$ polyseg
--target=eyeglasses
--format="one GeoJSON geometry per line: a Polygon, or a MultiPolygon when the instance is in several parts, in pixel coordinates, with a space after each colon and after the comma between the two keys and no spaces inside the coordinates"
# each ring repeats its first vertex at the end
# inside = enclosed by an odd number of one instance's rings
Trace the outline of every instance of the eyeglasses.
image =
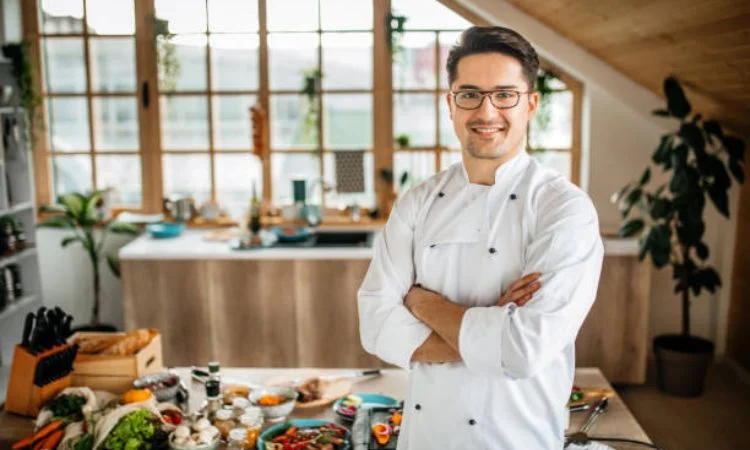
{"type": "Polygon", "coordinates": [[[488,95],[493,106],[499,109],[510,109],[518,105],[521,94],[527,94],[530,92],[523,92],[512,90],[503,89],[499,90],[482,91],[478,90],[465,90],[450,92],[453,96],[455,105],[461,109],[470,110],[478,109],[482,104],[485,97],[488,95]]]}

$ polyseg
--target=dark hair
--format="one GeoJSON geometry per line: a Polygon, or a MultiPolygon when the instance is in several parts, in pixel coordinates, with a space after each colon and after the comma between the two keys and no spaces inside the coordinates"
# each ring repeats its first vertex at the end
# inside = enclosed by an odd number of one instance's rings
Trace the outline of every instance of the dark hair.
{"type": "Polygon", "coordinates": [[[529,86],[529,91],[534,89],[539,68],[539,61],[538,56],[534,48],[525,38],[515,31],[508,28],[496,26],[490,27],[481,27],[475,26],[463,31],[456,45],[452,47],[449,53],[446,66],[448,74],[449,86],[457,79],[457,66],[461,58],[469,55],[495,52],[516,58],[522,65],[523,73],[529,86]]]}

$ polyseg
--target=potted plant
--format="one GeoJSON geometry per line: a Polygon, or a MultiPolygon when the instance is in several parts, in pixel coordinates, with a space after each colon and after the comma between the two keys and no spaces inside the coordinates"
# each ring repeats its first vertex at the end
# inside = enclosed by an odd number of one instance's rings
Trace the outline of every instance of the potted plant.
{"type": "MultiPolygon", "coordinates": [[[[82,245],[90,259],[93,275],[94,299],[92,309],[91,324],[76,329],[80,330],[115,331],[115,326],[100,324],[101,287],[100,266],[104,255],[104,245],[109,233],[136,235],[140,232],[133,224],[104,220],[104,215],[101,209],[103,190],[99,190],[87,195],[73,193],[60,196],[56,205],[42,206],[40,212],[53,214],[52,216],[40,222],[38,227],[54,228],[68,230],[72,233],[62,239],[61,246],[66,247],[71,244],[77,243],[82,245]]],[[[107,253],[106,258],[110,268],[116,276],[119,276],[119,261],[116,255],[107,253]]]]}
{"type": "Polygon", "coordinates": [[[639,181],[629,183],[613,196],[624,219],[636,210],[639,216],[626,221],[619,230],[622,237],[640,236],[640,260],[644,260],[650,253],[655,268],[671,266],[676,292],[682,296],[682,333],[655,337],[654,343],[659,387],[665,392],[681,396],[697,396],[702,393],[707,370],[713,359],[714,343],[691,334],[690,323],[690,296],[696,297],[705,289],[712,293],[721,285],[720,275],[707,262],[710,252],[703,239],[705,228],[703,213],[708,198],[720,213],[729,218],[728,192],[732,184],[727,167],[738,183],[743,183],[745,142],[740,138],[726,134],[718,122],[711,120],[703,120],[700,114],[692,113],[690,105],[679,82],[671,76],[663,84],[668,107],[654,111],[654,115],[676,119],[680,122],[677,130],[664,134],[652,157],[653,164],[663,169],[665,181],[652,189],[648,187],[651,180],[651,167],[646,168],[639,181]]]}

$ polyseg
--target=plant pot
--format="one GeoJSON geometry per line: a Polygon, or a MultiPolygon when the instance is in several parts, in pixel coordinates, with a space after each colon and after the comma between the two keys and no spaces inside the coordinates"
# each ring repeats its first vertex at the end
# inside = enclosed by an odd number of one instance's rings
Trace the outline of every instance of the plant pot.
{"type": "Polygon", "coordinates": [[[664,335],[654,338],[654,351],[656,356],[658,385],[661,390],[669,394],[682,397],[696,397],[701,395],[704,389],[705,380],[708,369],[713,362],[714,352],[714,344],[707,340],[694,336],[676,335],[664,335]]]}

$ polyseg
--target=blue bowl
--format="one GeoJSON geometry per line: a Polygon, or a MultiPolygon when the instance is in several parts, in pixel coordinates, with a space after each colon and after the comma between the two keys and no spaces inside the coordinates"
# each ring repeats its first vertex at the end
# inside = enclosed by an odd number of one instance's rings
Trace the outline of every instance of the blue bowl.
{"type": "Polygon", "coordinates": [[[171,238],[179,236],[184,231],[185,227],[185,223],[153,223],[147,225],[146,228],[147,232],[154,238],[159,239],[167,238],[171,238]]]}
{"type": "MultiPolygon", "coordinates": [[[[330,421],[314,419],[297,419],[277,424],[267,429],[261,433],[257,441],[257,450],[266,450],[265,444],[283,432],[291,426],[295,426],[299,428],[311,427],[315,427],[327,424],[333,424],[330,421]]],[[[344,438],[346,442],[338,450],[351,450],[351,436],[348,430],[344,429],[345,434],[344,438]]]]}
{"type": "Polygon", "coordinates": [[[303,241],[307,239],[312,235],[311,231],[308,227],[300,226],[275,226],[270,229],[278,238],[280,242],[299,242],[303,241]],[[283,232],[286,230],[294,230],[294,233],[283,232]]]}
{"type": "Polygon", "coordinates": [[[336,401],[333,406],[333,410],[336,416],[347,422],[351,422],[355,418],[339,414],[338,409],[342,406],[345,399],[350,396],[360,398],[362,401],[357,408],[372,406],[397,407],[399,406],[399,401],[389,396],[375,393],[359,393],[355,394],[351,394],[336,401]]]}

